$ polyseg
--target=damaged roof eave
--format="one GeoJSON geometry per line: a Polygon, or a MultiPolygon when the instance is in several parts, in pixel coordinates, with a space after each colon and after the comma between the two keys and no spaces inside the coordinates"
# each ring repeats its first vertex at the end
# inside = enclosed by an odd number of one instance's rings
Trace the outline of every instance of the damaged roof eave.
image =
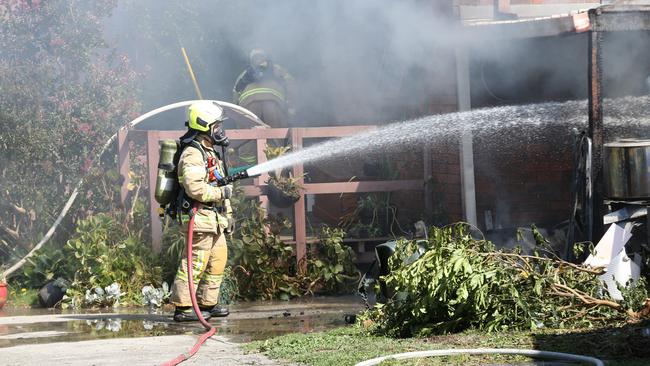
{"type": "Polygon", "coordinates": [[[586,11],[576,13],[557,16],[534,18],[517,20],[491,21],[481,21],[464,24],[464,33],[472,39],[519,39],[555,36],[566,34],[580,33],[590,29],[589,15],[586,11]]]}
{"type": "Polygon", "coordinates": [[[591,21],[591,26],[592,30],[605,32],[614,31],[646,31],[650,30],[650,5],[610,5],[597,8],[590,11],[591,21]]]}
{"type": "Polygon", "coordinates": [[[612,31],[650,31],[650,5],[606,5],[595,8],[562,15],[514,20],[485,20],[465,21],[463,25],[464,32],[472,39],[521,39],[539,37],[559,36],[565,34],[572,34],[585,32],[590,30],[607,32],[612,31]]]}

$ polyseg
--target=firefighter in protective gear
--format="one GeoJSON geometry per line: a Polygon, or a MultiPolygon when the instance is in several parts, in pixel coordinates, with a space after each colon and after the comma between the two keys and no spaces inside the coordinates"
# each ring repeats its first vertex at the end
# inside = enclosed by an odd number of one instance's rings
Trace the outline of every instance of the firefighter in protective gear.
{"type": "Polygon", "coordinates": [[[288,127],[288,120],[295,113],[292,104],[294,93],[294,79],[285,69],[278,65],[273,63],[266,53],[260,49],[253,49],[249,56],[249,66],[238,76],[233,89],[233,99],[235,103],[253,112],[264,122],[274,128],[281,128],[288,127]]]}
{"type": "MultiPolygon", "coordinates": [[[[194,222],[192,254],[193,260],[193,278],[196,288],[197,302],[202,311],[202,315],[207,319],[211,316],[228,316],[228,309],[218,305],[219,292],[227,259],[226,235],[233,231],[232,211],[229,200],[232,194],[232,186],[218,187],[210,182],[210,176],[225,176],[224,162],[216,148],[228,143],[221,127],[224,116],[223,109],[214,102],[202,101],[191,105],[188,110],[188,131],[181,139],[182,152],[178,164],[178,175],[179,185],[183,188],[188,201],[199,202],[194,222]]],[[[188,285],[187,258],[184,258],[178,269],[172,288],[171,301],[175,306],[174,321],[190,321],[198,319],[193,310],[188,285]]],[[[182,212],[181,217],[183,234],[187,234],[189,218],[189,212],[182,212]]]]}

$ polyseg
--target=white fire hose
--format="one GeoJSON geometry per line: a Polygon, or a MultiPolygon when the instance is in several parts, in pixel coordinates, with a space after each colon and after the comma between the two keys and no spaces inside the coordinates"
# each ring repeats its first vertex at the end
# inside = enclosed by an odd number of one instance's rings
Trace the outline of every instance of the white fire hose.
{"type": "Polygon", "coordinates": [[[518,355],[534,358],[590,363],[596,366],[604,366],[604,362],[598,359],[586,356],[555,352],[534,350],[518,349],[479,348],[477,349],[449,349],[411,352],[395,354],[376,358],[357,363],[355,366],[366,366],[377,365],[384,361],[391,360],[399,360],[428,357],[462,355],[466,354],[471,355],[499,354],[518,355]]]}

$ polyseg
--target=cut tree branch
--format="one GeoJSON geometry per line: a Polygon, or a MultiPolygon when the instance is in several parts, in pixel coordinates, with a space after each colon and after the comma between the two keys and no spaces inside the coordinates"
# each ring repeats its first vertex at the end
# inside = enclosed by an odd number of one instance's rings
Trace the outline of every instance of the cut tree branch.
{"type": "Polygon", "coordinates": [[[18,206],[14,204],[9,204],[12,209],[12,210],[18,214],[23,215],[27,214],[27,210],[25,208],[18,206]]]}
{"type": "Polygon", "coordinates": [[[494,252],[489,253],[479,253],[480,255],[493,256],[512,257],[517,258],[523,261],[525,259],[531,259],[543,261],[551,261],[556,263],[561,266],[566,266],[574,269],[580,271],[595,275],[603,275],[606,271],[605,267],[588,267],[568,262],[560,259],[554,258],[548,258],[536,256],[528,255],[523,255],[514,253],[494,252]]]}
{"type": "Polygon", "coordinates": [[[551,285],[552,293],[559,296],[577,298],[585,305],[590,306],[606,306],[619,311],[624,311],[622,307],[619,303],[609,300],[595,298],[581,291],[572,288],[562,284],[556,283],[551,285]]]}
{"type": "Polygon", "coordinates": [[[3,272],[0,276],[0,282],[6,281],[6,279],[12,275],[16,271],[22,267],[27,261],[31,257],[52,237],[56,229],[63,219],[74,202],[78,194],[79,187],[83,181],[80,181],[78,185],[73,192],[68,201],[53,224],[50,228],[45,235],[29,253],[19,261],[3,272]]]}
{"type": "Polygon", "coordinates": [[[17,230],[13,230],[6,226],[2,225],[0,228],[1,229],[13,239],[16,241],[17,241],[20,239],[20,235],[18,231],[17,230]]]}

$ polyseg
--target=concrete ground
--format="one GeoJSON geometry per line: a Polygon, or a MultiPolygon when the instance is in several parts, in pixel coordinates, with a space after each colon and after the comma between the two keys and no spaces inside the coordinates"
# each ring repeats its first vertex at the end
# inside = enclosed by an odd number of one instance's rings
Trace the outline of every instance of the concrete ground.
{"type": "MultiPolygon", "coordinates": [[[[139,309],[121,310],[114,312],[77,314],[48,311],[5,308],[0,315],[0,365],[39,366],[53,364],[58,365],[158,365],[190,350],[203,332],[202,326],[197,323],[174,323],[169,314],[149,314],[139,309]]],[[[231,306],[231,316],[210,321],[217,329],[217,334],[206,341],[197,354],[182,365],[287,365],[282,362],[271,360],[260,354],[245,354],[240,347],[241,343],[293,332],[311,332],[344,325],[344,316],[361,310],[360,300],[354,297],[339,298],[319,298],[298,302],[275,302],[243,304],[231,306]]]]}
{"type": "MultiPolygon", "coordinates": [[[[108,339],[74,342],[59,342],[43,344],[22,345],[2,349],[0,364],[7,365],[88,365],[159,365],[189,350],[199,337],[191,335],[178,335],[140,338],[126,338],[108,339]]],[[[186,365],[222,365],[226,366],[247,365],[284,365],[286,364],[271,360],[260,354],[245,354],[237,344],[229,342],[222,335],[208,339],[195,356],[181,364],[186,365]]]]}

